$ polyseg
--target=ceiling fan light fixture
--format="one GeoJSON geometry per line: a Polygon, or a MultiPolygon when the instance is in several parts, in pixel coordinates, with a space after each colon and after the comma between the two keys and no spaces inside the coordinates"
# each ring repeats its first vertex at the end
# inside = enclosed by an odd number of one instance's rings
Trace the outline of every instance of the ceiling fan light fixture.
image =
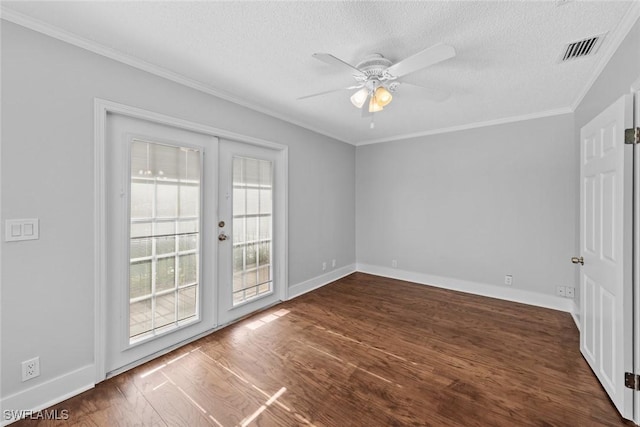
{"type": "Polygon", "coordinates": [[[384,107],[389,104],[392,100],[392,96],[390,92],[383,86],[380,86],[375,90],[374,97],[378,106],[383,107],[384,107]]]}
{"type": "Polygon", "coordinates": [[[369,94],[368,90],[367,89],[363,87],[352,95],[350,99],[353,105],[357,108],[362,108],[369,94]]]}
{"type": "Polygon", "coordinates": [[[382,106],[378,103],[377,98],[374,94],[371,98],[369,104],[369,112],[373,113],[378,112],[383,110],[383,106],[382,106]]]}

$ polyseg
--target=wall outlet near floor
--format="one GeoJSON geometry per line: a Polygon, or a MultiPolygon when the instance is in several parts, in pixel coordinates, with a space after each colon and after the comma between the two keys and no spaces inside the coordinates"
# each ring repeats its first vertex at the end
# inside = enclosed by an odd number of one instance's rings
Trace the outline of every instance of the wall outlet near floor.
{"type": "Polygon", "coordinates": [[[396,261],[395,259],[391,261],[391,265],[393,268],[397,268],[397,259],[396,261]]]}
{"type": "Polygon", "coordinates": [[[336,266],[336,260],[334,259],[332,259],[332,263],[331,264],[332,268],[335,268],[336,266]]]}
{"type": "Polygon", "coordinates": [[[327,263],[325,262],[323,262],[322,265],[322,271],[325,271],[327,267],[327,263]]]}
{"type": "Polygon", "coordinates": [[[513,276],[511,275],[505,275],[504,284],[510,286],[513,284],[513,276]]]}
{"type": "Polygon", "coordinates": [[[571,299],[575,297],[575,288],[570,286],[557,286],[556,289],[556,295],[562,297],[569,298],[571,299]]]}
{"type": "Polygon", "coordinates": [[[36,357],[22,362],[22,380],[23,382],[39,376],[40,372],[39,357],[36,357]]]}

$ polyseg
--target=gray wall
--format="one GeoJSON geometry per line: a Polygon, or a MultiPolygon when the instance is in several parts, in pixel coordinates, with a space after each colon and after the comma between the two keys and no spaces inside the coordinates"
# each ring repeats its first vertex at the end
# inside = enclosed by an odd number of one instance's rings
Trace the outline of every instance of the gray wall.
{"type": "Polygon", "coordinates": [[[514,274],[514,288],[553,295],[556,284],[576,285],[575,269],[566,261],[578,249],[578,131],[587,121],[629,89],[630,84],[640,76],[640,29],[638,23],[573,114],[362,147],[358,149],[273,118],[171,82],[3,21],[2,26],[2,184],[1,193],[2,219],[40,217],[42,237],[37,241],[2,244],[1,359],[2,381],[0,395],[4,397],[93,362],[93,98],[98,97],[288,145],[290,162],[289,213],[289,279],[292,286],[321,275],[321,262],[336,258],[340,267],[356,262],[363,263],[390,267],[392,258],[398,260],[398,269],[503,286],[504,274],[514,274]],[[20,361],[40,355],[43,375],[25,385],[19,379],[20,361]]]}
{"type": "Polygon", "coordinates": [[[2,21],[2,219],[39,217],[41,240],[15,243],[2,243],[2,300],[1,304],[2,368],[1,392],[3,397],[93,363],[94,329],[93,196],[94,96],[223,129],[289,145],[289,211],[289,284],[294,285],[322,274],[320,262],[336,258],[338,267],[355,263],[355,187],[354,178],[355,148],[290,124],[168,81],[7,22],[2,21]],[[41,377],[27,383],[20,383],[20,362],[37,355],[41,358],[41,377]]]}
{"type": "Polygon", "coordinates": [[[412,139],[407,141],[358,147],[356,157],[356,247],[358,263],[391,268],[391,260],[396,259],[401,270],[504,287],[504,274],[514,274],[513,288],[553,295],[557,285],[576,286],[575,302],[579,310],[578,270],[567,261],[579,251],[579,131],[588,121],[630,89],[631,84],[640,77],[640,23],[636,23],[589,91],[572,114],[412,139]]]}
{"type": "Polygon", "coordinates": [[[555,285],[573,285],[573,269],[568,261],[574,248],[577,169],[574,159],[577,154],[573,141],[573,116],[569,114],[414,139],[407,141],[358,147],[356,161],[356,246],[358,263],[391,267],[392,258],[398,261],[397,269],[504,287],[505,274],[513,274],[513,288],[555,295],[555,285]]]}
{"type": "MultiPolygon", "coordinates": [[[[575,110],[575,145],[579,148],[580,140],[580,129],[601,112],[624,94],[630,93],[630,87],[640,76],[640,19],[635,24],[620,46],[575,110]]],[[[576,222],[576,229],[577,237],[575,245],[575,253],[578,254],[580,250],[579,237],[579,224],[576,222]]],[[[578,288],[575,301],[578,308],[580,307],[579,289],[578,288]]],[[[579,274],[576,268],[574,281],[579,282],[579,274]]],[[[575,158],[576,167],[579,167],[579,157],[575,158]]],[[[576,201],[575,210],[579,211],[579,201],[576,201]]],[[[576,192],[579,192],[579,180],[576,184],[576,192]]]]}

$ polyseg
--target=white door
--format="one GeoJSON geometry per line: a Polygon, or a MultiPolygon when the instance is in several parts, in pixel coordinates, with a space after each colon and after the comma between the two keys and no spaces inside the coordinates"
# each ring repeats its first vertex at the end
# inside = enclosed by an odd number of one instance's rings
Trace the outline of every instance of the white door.
{"type": "Polygon", "coordinates": [[[622,416],[629,419],[633,418],[633,391],[625,386],[625,372],[633,372],[633,355],[631,259],[631,154],[632,147],[624,144],[624,130],[632,124],[631,96],[626,94],[581,129],[580,156],[581,203],[580,216],[580,246],[584,264],[580,267],[581,313],[581,352],[622,416]]]}
{"type": "Polygon", "coordinates": [[[215,223],[204,219],[215,216],[217,191],[217,138],[178,128],[116,114],[107,114],[106,165],[107,218],[106,223],[107,247],[106,331],[105,372],[110,373],[165,350],[187,339],[211,329],[215,326],[215,263],[207,260],[216,260],[215,223]]]}
{"type": "Polygon", "coordinates": [[[285,172],[286,166],[281,151],[228,140],[221,140],[220,145],[218,238],[219,270],[218,278],[219,324],[223,325],[253,312],[267,307],[285,299],[286,281],[285,277],[286,263],[286,210],[285,193],[286,185],[285,172]]]}

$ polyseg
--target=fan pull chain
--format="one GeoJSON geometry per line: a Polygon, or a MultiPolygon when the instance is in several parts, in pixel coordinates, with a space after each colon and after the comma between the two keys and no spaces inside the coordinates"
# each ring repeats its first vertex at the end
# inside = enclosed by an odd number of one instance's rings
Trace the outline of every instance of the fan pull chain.
{"type": "Polygon", "coordinates": [[[374,120],[374,116],[372,113],[371,118],[370,129],[374,129],[375,125],[374,120]]]}

